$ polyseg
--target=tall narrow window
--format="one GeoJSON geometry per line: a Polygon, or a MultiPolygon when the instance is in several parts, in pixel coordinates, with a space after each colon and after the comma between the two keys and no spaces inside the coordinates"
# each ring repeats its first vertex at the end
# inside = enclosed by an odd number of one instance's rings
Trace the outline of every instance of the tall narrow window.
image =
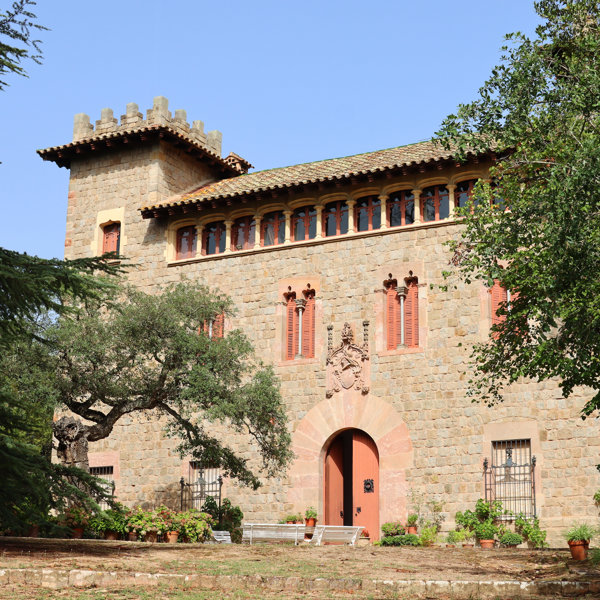
{"type": "Polygon", "coordinates": [[[255,243],[255,219],[251,216],[247,216],[236,220],[232,226],[231,241],[231,251],[253,248],[255,243]]]}
{"type": "Polygon", "coordinates": [[[336,201],[338,202],[327,203],[323,212],[323,230],[326,237],[346,234],[348,231],[348,207],[346,201],[336,201]]]}
{"type": "Polygon", "coordinates": [[[176,243],[176,260],[189,258],[193,258],[196,254],[196,245],[197,239],[195,226],[186,226],[177,230],[176,243]]]}
{"type": "Polygon", "coordinates": [[[292,216],[292,221],[293,241],[300,241],[312,239],[316,238],[316,211],[314,207],[305,206],[295,210],[292,216]]]}
{"type": "Polygon", "coordinates": [[[222,338],[224,335],[224,322],[225,316],[224,313],[217,314],[214,319],[204,320],[202,328],[205,334],[211,339],[222,338]]]}
{"type": "Polygon", "coordinates": [[[102,252],[103,254],[113,252],[118,254],[120,249],[120,223],[119,222],[108,224],[103,227],[103,239],[102,252]]]}
{"type": "Polygon", "coordinates": [[[387,349],[391,350],[401,347],[419,347],[418,294],[418,280],[412,274],[404,280],[405,285],[399,286],[397,280],[392,278],[392,274],[384,283],[386,290],[386,315],[387,349]]]}
{"type": "MultiPolygon", "coordinates": [[[[501,324],[506,320],[506,316],[505,312],[510,308],[511,295],[509,290],[508,290],[501,284],[499,280],[494,280],[494,284],[490,290],[491,300],[490,304],[491,310],[491,322],[492,326],[501,324]],[[499,314],[499,310],[503,307],[504,309],[504,314],[499,314]]],[[[498,332],[494,332],[492,337],[497,338],[498,336],[498,332]]]]}
{"type": "Polygon", "coordinates": [[[463,208],[465,207],[473,196],[473,190],[476,180],[466,180],[458,183],[456,187],[455,194],[455,201],[456,207],[463,208]]]}
{"type": "Polygon", "coordinates": [[[386,208],[388,217],[388,223],[390,227],[401,226],[412,224],[414,221],[414,196],[409,190],[392,193],[387,202],[386,208]]]}
{"type": "Polygon", "coordinates": [[[381,224],[381,202],[377,196],[371,196],[357,200],[355,210],[356,211],[355,222],[357,231],[367,231],[379,229],[381,224]]]}
{"type": "MultiPolygon", "coordinates": [[[[90,475],[93,475],[101,480],[101,485],[107,493],[114,497],[115,485],[114,479],[113,466],[97,466],[89,468],[90,475]]],[[[110,508],[109,502],[104,500],[99,503],[100,508],[103,510],[110,508]]]]}
{"type": "Polygon", "coordinates": [[[298,295],[290,286],[284,295],[286,302],[285,325],[285,360],[291,360],[298,358],[313,358],[315,354],[315,290],[307,283],[307,288],[298,295]]]}
{"type": "Polygon", "coordinates": [[[208,255],[223,253],[225,249],[225,225],[223,221],[210,223],[205,226],[203,233],[203,239],[202,248],[203,254],[208,255]]]}
{"type": "Polygon", "coordinates": [[[261,223],[261,245],[264,246],[283,244],[285,240],[285,217],[282,211],[265,214],[261,223]]]}
{"type": "Polygon", "coordinates": [[[434,186],[424,189],[421,195],[421,214],[423,222],[436,221],[448,218],[449,214],[449,196],[448,189],[444,186],[434,186]]]}

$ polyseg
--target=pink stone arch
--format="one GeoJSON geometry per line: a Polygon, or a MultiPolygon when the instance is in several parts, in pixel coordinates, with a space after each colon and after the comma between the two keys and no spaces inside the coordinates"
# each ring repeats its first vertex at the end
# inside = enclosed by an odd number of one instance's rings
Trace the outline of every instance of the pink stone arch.
{"type": "Polygon", "coordinates": [[[289,473],[291,485],[288,494],[288,500],[293,506],[293,511],[299,512],[310,506],[318,507],[319,516],[323,516],[323,463],[328,444],[335,434],[344,429],[353,428],[365,431],[375,442],[379,451],[380,485],[379,495],[380,523],[406,517],[406,499],[407,495],[406,470],[412,463],[413,450],[407,426],[391,404],[373,396],[335,394],[332,398],[324,400],[312,408],[299,423],[292,437],[292,449],[296,456],[289,473]]]}

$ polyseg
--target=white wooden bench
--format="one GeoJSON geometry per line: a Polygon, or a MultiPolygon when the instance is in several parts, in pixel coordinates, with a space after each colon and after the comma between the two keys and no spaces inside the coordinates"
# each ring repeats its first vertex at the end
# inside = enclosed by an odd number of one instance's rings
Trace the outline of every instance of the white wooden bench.
{"type": "Polygon", "coordinates": [[[295,545],[304,540],[306,527],[302,524],[273,524],[251,523],[243,523],[243,533],[242,542],[248,542],[251,544],[257,541],[294,541],[295,545]]]}
{"type": "Polygon", "coordinates": [[[354,546],[359,538],[364,527],[360,526],[345,526],[323,525],[316,525],[311,542],[318,546],[325,542],[344,543],[348,543],[352,546],[354,546]]]}
{"type": "Polygon", "coordinates": [[[223,531],[213,530],[212,532],[212,536],[215,542],[220,543],[226,543],[230,544],[232,543],[230,533],[229,531],[223,531]]]}

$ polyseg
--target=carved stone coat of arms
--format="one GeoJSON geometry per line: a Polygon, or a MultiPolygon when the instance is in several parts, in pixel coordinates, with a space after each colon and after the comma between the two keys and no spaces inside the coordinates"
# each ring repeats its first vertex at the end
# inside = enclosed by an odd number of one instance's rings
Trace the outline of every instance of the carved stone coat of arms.
{"type": "Polygon", "coordinates": [[[366,395],[369,391],[367,362],[369,358],[368,347],[368,322],[364,321],[363,325],[364,329],[364,342],[362,346],[354,343],[352,330],[348,322],[344,324],[341,335],[341,344],[334,349],[331,338],[332,326],[329,327],[329,339],[327,359],[327,384],[326,397],[332,397],[334,393],[344,390],[354,389],[366,395]]]}

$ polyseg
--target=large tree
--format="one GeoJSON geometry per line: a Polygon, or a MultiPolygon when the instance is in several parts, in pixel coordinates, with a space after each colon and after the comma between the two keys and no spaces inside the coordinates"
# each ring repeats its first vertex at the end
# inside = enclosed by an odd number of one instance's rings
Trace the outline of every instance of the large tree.
{"type": "Polygon", "coordinates": [[[48,334],[54,352],[53,387],[62,404],[79,419],[64,417],[54,423],[54,434],[58,441],[58,453],[65,463],[87,467],[87,444],[108,437],[122,416],[134,413],[145,413],[153,418],[164,416],[168,434],[179,438],[179,450],[207,464],[222,467],[226,474],[255,487],[259,485],[258,470],[233,449],[230,439],[215,430],[213,424],[222,424],[235,435],[248,435],[262,459],[261,470],[269,477],[285,468],[291,457],[287,420],[277,381],[271,368],[265,367],[254,359],[251,344],[239,329],[233,329],[221,337],[216,324],[226,315],[232,315],[231,301],[198,284],[180,283],[153,295],[126,287],[113,306],[89,301],[74,314],[64,316],[48,334]]]}
{"type": "Polygon", "coordinates": [[[474,102],[459,107],[456,115],[448,116],[438,136],[447,147],[453,147],[460,157],[469,151],[497,153],[490,184],[481,183],[476,194],[478,203],[463,210],[464,228],[453,246],[453,273],[468,282],[479,280],[491,286],[496,279],[512,292],[509,306],[502,305],[499,312],[504,318],[493,329],[488,342],[474,348],[472,393],[491,404],[501,399],[504,387],[522,377],[544,380],[556,377],[566,398],[579,386],[586,386],[597,392],[583,410],[583,418],[600,407],[600,3],[590,0],[539,0],[534,6],[542,21],[532,39],[520,33],[508,35],[500,65],[495,68],[474,102]]]}

